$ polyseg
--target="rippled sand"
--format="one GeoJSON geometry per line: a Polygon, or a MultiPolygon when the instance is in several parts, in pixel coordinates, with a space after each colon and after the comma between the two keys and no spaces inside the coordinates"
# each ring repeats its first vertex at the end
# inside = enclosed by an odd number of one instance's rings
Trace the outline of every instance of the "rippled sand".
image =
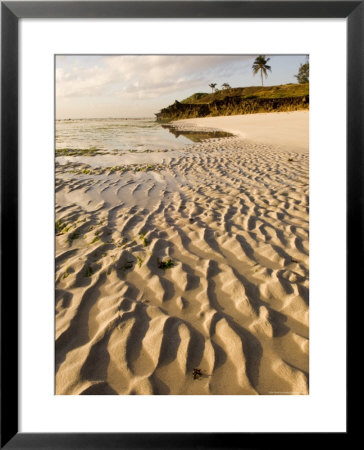
{"type": "Polygon", "coordinates": [[[308,325],[309,269],[308,242],[309,162],[308,153],[283,151],[276,147],[260,143],[248,143],[238,137],[209,140],[189,147],[176,153],[163,153],[157,167],[146,171],[131,170],[124,172],[100,170],[99,174],[71,173],[71,163],[56,166],[56,217],[59,221],[56,236],[56,394],[308,394],[308,325]]]}

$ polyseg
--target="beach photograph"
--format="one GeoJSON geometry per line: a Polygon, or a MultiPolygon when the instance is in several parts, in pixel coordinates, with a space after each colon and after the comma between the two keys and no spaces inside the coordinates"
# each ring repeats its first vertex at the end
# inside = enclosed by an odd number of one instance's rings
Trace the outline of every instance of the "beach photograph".
{"type": "Polygon", "coordinates": [[[309,395],[309,56],[304,54],[179,55],[55,55],[55,395],[309,395]]]}

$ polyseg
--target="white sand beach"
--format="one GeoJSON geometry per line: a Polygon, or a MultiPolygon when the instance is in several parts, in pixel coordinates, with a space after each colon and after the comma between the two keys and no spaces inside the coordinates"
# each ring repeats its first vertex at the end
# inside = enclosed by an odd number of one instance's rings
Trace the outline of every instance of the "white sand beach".
{"type": "Polygon", "coordinates": [[[268,113],[228,116],[210,117],[194,119],[185,119],[173,123],[181,129],[217,129],[232,133],[250,142],[266,144],[278,147],[282,150],[298,152],[308,153],[309,141],[309,110],[303,110],[303,111],[268,113]]]}
{"type": "Polygon", "coordinates": [[[309,192],[308,111],[180,120],[172,125],[185,129],[218,129],[234,133],[233,137],[210,140],[189,145],[184,149],[152,153],[56,158],[56,394],[111,394],[203,395],[210,394],[283,395],[308,394],[309,352],[309,192]]]}

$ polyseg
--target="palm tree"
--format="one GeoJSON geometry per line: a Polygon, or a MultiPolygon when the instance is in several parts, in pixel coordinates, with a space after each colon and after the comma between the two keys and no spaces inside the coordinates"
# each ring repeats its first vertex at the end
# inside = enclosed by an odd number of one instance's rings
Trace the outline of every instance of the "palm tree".
{"type": "Polygon", "coordinates": [[[209,83],[209,87],[212,89],[212,93],[213,93],[215,88],[217,84],[218,83],[211,83],[210,85],[209,83]]]}
{"type": "Polygon", "coordinates": [[[222,87],[225,89],[230,89],[231,87],[228,83],[224,83],[223,85],[222,83],[222,87]]]}
{"type": "Polygon", "coordinates": [[[271,67],[266,63],[271,59],[266,57],[265,55],[259,55],[255,60],[252,67],[253,73],[255,76],[260,70],[262,85],[263,87],[263,73],[267,79],[267,70],[271,71],[271,67]]]}

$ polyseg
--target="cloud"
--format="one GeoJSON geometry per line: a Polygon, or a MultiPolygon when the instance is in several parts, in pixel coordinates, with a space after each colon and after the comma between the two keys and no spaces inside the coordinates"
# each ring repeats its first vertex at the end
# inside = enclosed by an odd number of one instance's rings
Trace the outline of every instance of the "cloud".
{"type": "Polygon", "coordinates": [[[252,56],[222,55],[173,55],[123,55],[119,56],[75,56],[57,57],[56,74],[56,92],[57,98],[68,97],[109,97],[113,96],[131,98],[155,98],[161,95],[195,87],[218,77],[227,77],[240,68],[244,68],[245,64],[253,58],[252,56]]]}

